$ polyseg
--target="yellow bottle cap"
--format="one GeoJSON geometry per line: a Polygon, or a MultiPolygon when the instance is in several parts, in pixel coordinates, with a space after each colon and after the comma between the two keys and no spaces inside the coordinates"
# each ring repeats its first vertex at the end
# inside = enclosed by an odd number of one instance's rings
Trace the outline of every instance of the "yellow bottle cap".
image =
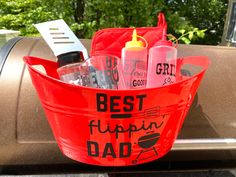
{"type": "Polygon", "coordinates": [[[142,41],[138,41],[137,38],[138,36],[135,28],[133,31],[132,37],[132,41],[130,41],[126,42],[125,48],[131,48],[144,47],[144,45],[142,41]]]}

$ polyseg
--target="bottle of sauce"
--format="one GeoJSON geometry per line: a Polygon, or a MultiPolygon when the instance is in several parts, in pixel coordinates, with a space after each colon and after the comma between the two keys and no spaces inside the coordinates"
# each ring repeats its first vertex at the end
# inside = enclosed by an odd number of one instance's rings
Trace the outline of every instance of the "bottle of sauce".
{"type": "Polygon", "coordinates": [[[125,46],[122,50],[122,56],[121,56],[123,71],[125,85],[126,89],[133,89],[146,88],[147,78],[147,44],[146,40],[142,37],[137,35],[136,29],[134,29],[133,32],[132,37],[132,41],[128,41],[125,46]],[[138,37],[143,39],[146,43],[146,45],[141,41],[137,39],[138,37]]]}
{"type": "Polygon", "coordinates": [[[158,41],[149,51],[148,67],[147,80],[147,88],[159,87],[163,86],[168,85],[175,82],[176,80],[176,71],[177,53],[177,49],[173,46],[171,41],[167,41],[166,38],[166,29],[164,29],[163,32],[162,40],[158,41]]]}

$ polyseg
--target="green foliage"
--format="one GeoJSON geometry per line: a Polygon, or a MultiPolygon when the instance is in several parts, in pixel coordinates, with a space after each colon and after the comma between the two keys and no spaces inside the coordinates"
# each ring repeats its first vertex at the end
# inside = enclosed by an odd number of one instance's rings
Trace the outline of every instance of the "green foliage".
{"type": "Polygon", "coordinates": [[[37,31],[32,25],[36,23],[63,18],[75,33],[81,38],[91,38],[95,31],[103,28],[120,27],[131,27],[152,26],[156,26],[157,22],[157,18],[156,15],[160,12],[164,12],[168,25],[168,33],[170,33],[177,37],[179,42],[188,43],[217,44],[220,42],[224,23],[224,17],[226,13],[227,5],[227,0],[144,0],[119,0],[115,1],[101,0],[48,0],[44,1],[40,0],[0,0],[0,29],[3,28],[16,30],[20,30],[21,35],[37,35],[37,31]]]}
{"type": "Polygon", "coordinates": [[[180,36],[177,38],[176,38],[173,36],[172,35],[168,36],[170,40],[174,42],[175,43],[180,43],[181,41],[185,43],[186,44],[190,44],[193,39],[196,38],[203,38],[205,37],[205,33],[207,30],[208,29],[200,30],[197,28],[192,28],[194,29],[187,32],[186,31],[185,29],[181,29],[177,32],[181,34],[181,36],[180,36]]]}
{"type": "Polygon", "coordinates": [[[184,18],[186,24],[181,27],[181,25],[176,26],[172,26],[174,22],[170,22],[168,18],[169,25],[170,23],[169,28],[173,34],[177,35],[179,34],[178,30],[182,28],[188,30],[186,31],[193,30],[195,27],[201,29],[207,29],[207,31],[197,33],[198,38],[194,37],[192,41],[197,44],[201,43],[202,44],[208,44],[217,45],[221,41],[221,37],[223,33],[224,25],[224,21],[227,10],[228,0],[183,0],[179,1],[175,0],[170,0],[168,4],[168,10],[171,14],[174,13],[178,14],[179,17],[184,18]]]}
{"type": "Polygon", "coordinates": [[[38,35],[38,31],[34,28],[33,24],[62,18],[70,25],[74,24],[76,23],[73,17],[74,10],[70,7],[73,7],[73,1],[69,0],[61,0],[57,1],[49,0],[45,1],[37,0],[0,0],[0,28],[6,29],[10,29],[19,30],[23,36],[31,36],[38,35]]]}
{"type": "Polygon", "coordinates": [[[31,25],[34,23],[40,21],[46,21],[52,19],[53,19],[53,15],[50,11],[45,11],[45,7],[44,7],[40,5],[40,1],[36,0],[19,0],[15,1],[5,0],[0,0],[0,5],[1,3],[0,10],[0,28],[11,29],[20,30],[21,34],[24,35],[28,35],[35,34],[37,33],[36,29],[31,25]]]}
{"type": "Polygon", "coordinates": [[[91,37],[94,31],[102,28],[113,27],[127,27],[156,26],[156,15],[160,12],[164,12],[168,25],[168,33],[178,36],[179,42],[190,43],[190,42],[194,43],[217,44],[220,42],[222,33],[223,33],[224,18],[227,8],[227,0],[156,0],[135,0],[137,1],[129,0],[107,1],[101,0],[86,0],[85,6],[83,35],[87,37],[91,37]],[[181,30],[186,30],[187,35],[182,36],[181,30]],[[90,21],[93,25],[87,25],[90,21]]]}
{"type": "Polygon", "coordinates": [[[104,28],[121,27],[130,27],[147,26],[151,26],[156,25],[156,13],[154,13],[154,7],[158,6],[162,6],[163,3],[162,0],[154,1],[156,0],[135,0],[137,1],[129,0],[108,1],[100,0],[86,0],[83,19],[84,17],[83,24],[84,24],[83,29],[80,29],[80,35],[87,37],[91,37],[96,30],[104,28]]]}

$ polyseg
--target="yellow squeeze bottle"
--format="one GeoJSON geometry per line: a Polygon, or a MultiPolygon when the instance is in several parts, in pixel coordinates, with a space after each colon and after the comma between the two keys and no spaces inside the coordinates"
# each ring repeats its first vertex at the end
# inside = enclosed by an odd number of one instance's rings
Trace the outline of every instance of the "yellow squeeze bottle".
{"type": "Polygon", "coordinates": [[[141,41],[137,38],[142,38],[146,43],[146,40],[142,37],[138,35],[137,34],[136,29],[134,29],[133,32],[132,36],[132,40],[127,42],[126,43],[125,47],[122,49],[122,53],[121,57],[124,76],[125,85],[127,89],[131,89],[146,88],[147,76],[147,42],[146,45],[141,41]]]}

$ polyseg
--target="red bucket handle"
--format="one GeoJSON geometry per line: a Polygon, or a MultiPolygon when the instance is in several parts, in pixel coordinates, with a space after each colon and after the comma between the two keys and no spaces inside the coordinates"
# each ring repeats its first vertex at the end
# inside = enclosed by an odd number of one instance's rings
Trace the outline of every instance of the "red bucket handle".
{"type": "Polygon", "coordinates": [[[207,58],[209,57],[203,56],[188,56],[190,57],[179,58],[177,61],[177,73],[181,73],[180,71],[183,65],[187,64],[196,65],[202,67],[202,72],[204,72],[208,67],[210,63],[209,59],[207,58]]]}
{"type": "Polygon", "coordinates": [[[182,58],[182,65],[186,64],[190,64],[200,66],[204,68],[202,69],[206,70],[208,67],[210,63],[209,59],[207,58],[209,57],[203,56],[188,56],[190,57],[186,57],[182,58]]]}
{"type": "Polygon", "coordinates": [[[29,68],[34,69],[30,66],[38,65],[39,65],[43,66],[45,70],[47,75],[54,78],[59,78],[57,72],[56,73],[56,68],[58,68],[58,64],[56,62],[48,60],[35,57],[31,56],[24,56],[23,59],[25,63],[29,66],[31,67],[29,68]]]}
{"type": "Polygon", "coordinates": [[[190,56],[188,57],[180,58],[177,60],[178,64],[180,67],[180,69],[183,65],[188,64],[200,66],[204,69],[202,70],[206,70],[208,67],[210,63],[209,58],[205,56],[190,56]]]}

